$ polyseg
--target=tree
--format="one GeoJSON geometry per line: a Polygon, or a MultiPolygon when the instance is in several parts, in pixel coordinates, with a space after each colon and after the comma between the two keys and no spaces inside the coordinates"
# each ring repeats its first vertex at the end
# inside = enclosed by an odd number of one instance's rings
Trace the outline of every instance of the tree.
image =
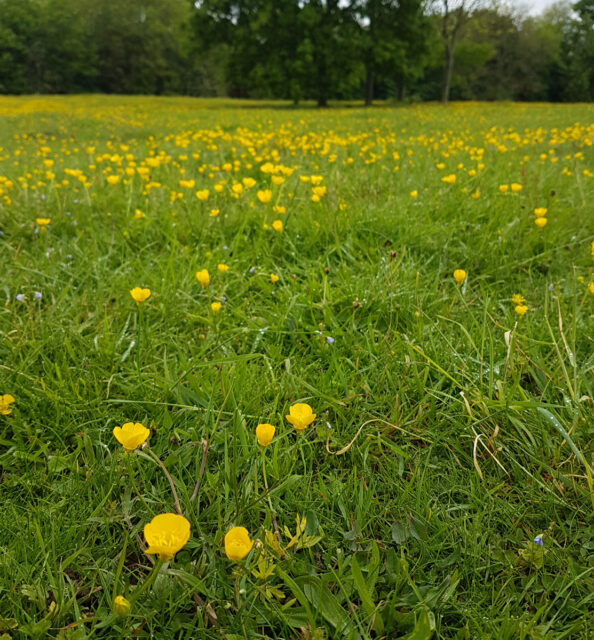
{"type": "Polygon", "coordinates": [[[449,99],[455,56],[455,48],[458,37],[474,11],[480,6],[482,0],[439,0],[441,7],[442,14],[441,21],[441,33],[445,48],[445,56],[444,75],[442,97],[442,102],[446,105],[449,99]]]}
{"type": "Polygon", "coordinates": [[[290,97],[297,101],[302,97],[302,90],[304,53],[299,49],[304,36],[299,20],[300,8],[298,0],[203,0],[195,6],[194,28],[199,48],[203,51],[217,49],[222,41],[226,43],[227,53],[224,62],[229,92],[232,96],[279,97],[290,97]]]}
{"type": "Polygon", "coordinates": [[[428,21],[424,15],[422,0],[360,0],[353,4],[356,17],[361,28],[360,43],[360,55],[365,68],[365,83],[364,88],[365,104],[370,105],[374,99],[375,87],[378,81],[392,81],[398,84],[400,94],[403,93],[407,78],[414,76],[422,65],[424,55],[428,49],[428,21]]]}
{"type": "Polygon", "coordinates": [[[0,0],[0,93],[23,93],[35,91],[34,60],[31,51],[32,46],[36,39],[37,27],[35,17],[37,11],[35,0],[0,0]]]}
{"type": "Polygon", "coordinates": [[[573,5],[573,9],[576,15],[574,19],[569,19],[565,25],[561,47],[561,65],[565,75],[564,99],[568,101],[594,101],[594,0],[582,0],[573,5]]]}
{"type": "Polygon", "coordinates": [[[316,99],[319,107],[327,106],[329,97],[347,97],[359,86],[363,70],[363,66],[358,54],[358,39],[359,31],[352,5],[335,0],[303,0],[299,20],[304,33],[303,48],[310,53],[311,67],[309,71],[307,93],[316,99]]]}
{"type": "Polygon", "coordinates": [[[99,59],[98,66],[99,71],[98,90],[109,93],[147,93],[160,94],[180,91],[183,85],[181,81],[187,62],[187,39],[186,29],[190,16],[190,8],[185,0],[100,0],[85,0],[87,5],[86,13],[91,26],[93,40],[96,45],[99,59]]]}

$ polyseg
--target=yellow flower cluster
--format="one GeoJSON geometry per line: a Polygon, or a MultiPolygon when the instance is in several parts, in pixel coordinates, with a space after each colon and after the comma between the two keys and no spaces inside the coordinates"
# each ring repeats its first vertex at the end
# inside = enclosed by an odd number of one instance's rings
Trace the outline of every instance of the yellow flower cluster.
{"type": "MultiPolygon", "coordinates": [[[[162,562],[168,562],[187,544],[191,534],[190,521],[180,513],[165,513],[155,516],[144,528],[144,534],[147,545],[145,554],[158,555],[162,562]]],[[[151,432],[142,423],[125,422],[122,427],[116,426],[113,430],[113,435],[122,446],[126,454],[132,453],[137,449],[144,446],[151,432]]],[[[254,544],[247,529],[241,526],[231,528],[226,534],[224,540],[225,553],[231,561],[240,562],[251,550],[254,544]]],[[[315,420],[316,416],[309,405],[305,403],[297,403],[290,406],[286,419],[296,430],[299,435],[315,420]]],[[[272,443],[277,427],[267,423],[261,423],[256,426],[256,438],[262,449],[272,443]]],[[[131,604],[125,597],[120,595],[114,599],[114,611],[120,615],[126,615],[130,612],[131,604]]],[[[0,396],[0,413],[10,413],[9,405],[15,400],[11,395],[0,396]]]]}

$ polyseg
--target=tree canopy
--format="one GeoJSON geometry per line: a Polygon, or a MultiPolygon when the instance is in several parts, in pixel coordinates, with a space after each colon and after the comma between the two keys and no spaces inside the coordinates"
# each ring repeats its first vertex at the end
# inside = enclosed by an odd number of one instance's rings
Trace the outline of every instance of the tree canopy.
{"type": "Polygon", "coordinates": [[[422,100],[449,99],[585,101],[594,100],[594,0],[560,2],[539,16],[525,15],[503,3],[465,0],[0,0],[0,93],[94,93],[220,95],[257,98],[314,99],[322,107],[332,99],[364,99],[369,105],[377,98],[422,100]]]}

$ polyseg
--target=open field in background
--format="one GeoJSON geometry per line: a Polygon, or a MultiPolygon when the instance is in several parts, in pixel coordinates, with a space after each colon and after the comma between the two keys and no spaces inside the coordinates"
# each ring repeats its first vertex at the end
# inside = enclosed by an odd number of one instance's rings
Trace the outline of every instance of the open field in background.
{"type": "Polygon", "coordinates": [[[82,96],[0,99],[0,393],[13,396],[0,417],[0,633],[12,638],[408,638],[587,639],[594,634],[593,420],[594,214],[594,106],[485,104],[397,108],[301,110],[203,100],[82,96]],[[154,515],[175,509],[168,479],[147,452],[125,453],[111,431],[129,420],[151,428],[148,444],[170,473],[191,528],[191,539],[135,602],[128,618],[111,614],[114,595],[133,598],[152,568],[141,532],[154,515]],[[256,543],[240,564],[227,559],[221,541],[233,525],[246,527],[256,543]],[[284,417],[294,402],[309,403],[317,417],[300,437],[284,417]],[[259,422],[277,426],[274,442],[261,450],[254,435],[259,422]],[[147,301],[136,305],[129,292],[136,286],[152,290],[147,301]],[[194,274],[208,269],[210,282],[203,287],[194,274]],[[461,285],[452,276],[459,268],[467,273],[461,285]]]}

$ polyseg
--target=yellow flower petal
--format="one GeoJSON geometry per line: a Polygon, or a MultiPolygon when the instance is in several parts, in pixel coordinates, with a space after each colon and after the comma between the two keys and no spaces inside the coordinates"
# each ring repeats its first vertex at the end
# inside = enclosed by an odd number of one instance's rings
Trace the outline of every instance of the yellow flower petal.
{"type": "Polygon", "coordinates": [[[144,528],[144,534],[148,547],[144,552],[148,554],[156,554],[166,561],[172,559],[175,554],[183,548],[189,539],[191,530],[189,521],[182,515],[170,513],[156,515],[144,528]]]}
{"type": "Polygon", "coordinates": [[[116,426],[113,430],[113,435],[128,453],[134,450],[144,443],[150,434],[150,430],[140,423],[127,422],[122,427],[116,426]]]}
{"type": "Polygon", "coordinates": [[[243,527],[234,527],[226,533],[224,540],[224,545],[227,558],[235,562],[241,561],[251,550],[254,542],[249,537],[249,533],[247,529],[243,527]]]}
{"type": "Polygon", "coordinates": [[[274,437],[276,429],[273,425],[266,423],[259,424],[256,428],[256,436],[259,444],[264,447],[270,443],[274,437]]]}

